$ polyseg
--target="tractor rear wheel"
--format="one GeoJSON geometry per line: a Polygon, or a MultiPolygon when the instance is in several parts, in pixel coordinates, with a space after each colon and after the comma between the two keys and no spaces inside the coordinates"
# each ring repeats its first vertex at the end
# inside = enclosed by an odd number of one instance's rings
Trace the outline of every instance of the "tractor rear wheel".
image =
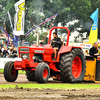
{"type": "Polygon", "coordinates": [[[49,66],[45,63],[39,63],[36,68],[35,74],[35,78],[38,83],[46,83],[48,81],[50,74],[50,70],[49,66]]]}
{"type": "Polygon", "coordinates": [[[74,48],[76,49],[72,49],[72,51],[68,53],[62,55],[60,60],[59,67],[61,71],[60,76],[62,82],[66,83],[67,82],[71,83],[76,82],[82,82],[83,79],[85,74],[85,68],[86,68],[85,64],[85,60],[84,55],[82,50],[78,48],[74,48]]]}
{"type": "Polygon", "coordinates": [[[35,71],[26,71],[26,74],[25,74],[29,82],[30,81],[35,81],[35,71]]]}
{"type": "Polygon", "coordinates": [[[14,67],[14,62],[10,61],[6,63],[4,69],[4,76],[5,80],[9,82],[13,82],[17,79],[18,75],[18,70],[15,70],[14,67]]]}

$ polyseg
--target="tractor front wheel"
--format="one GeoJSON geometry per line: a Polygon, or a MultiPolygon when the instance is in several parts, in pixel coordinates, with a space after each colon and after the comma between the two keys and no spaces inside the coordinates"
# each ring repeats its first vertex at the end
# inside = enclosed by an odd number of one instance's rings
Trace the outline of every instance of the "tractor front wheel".
{"type": "Polygon", "coordinates": [[[10,61],[6,63],[4,69],[4,76],[5,80],[9,82],[13,82],[17,79],[18,75],[18,70],[15,70],[14,67],[14,62],[10,61]]]}
{"type": "Polygon", "coordinates": [[[85,60],[84,55],[82,50],[78,48],[74,48],[73,50],[72,48],[72,51],[68,53],[62,55],[60,60],[59,67],[61,71],[60,75],[61,81],[66,83],[67,82],[71,83],[76,82],[82,82],[83,79],[85,74],[85,68],[86,68],[85,64],[85,60]]]}
{"type": "Polygon", "coordinates": [[[39,83],[46,83],[47,82],[50,75],[50,70],[49,66],[45,63],[39,63],[36,68],[35,75],[35,80],[39,83]]]}

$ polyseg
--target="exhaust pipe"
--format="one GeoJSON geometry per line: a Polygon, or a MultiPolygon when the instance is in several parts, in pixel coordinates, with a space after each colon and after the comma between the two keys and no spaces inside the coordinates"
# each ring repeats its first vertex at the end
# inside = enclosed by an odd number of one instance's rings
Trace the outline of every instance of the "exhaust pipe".
{"type": "Polygon", "coordinates": [[[37,46],[39,46],[39,35],[41,34],[37,33],[37,46]]]}

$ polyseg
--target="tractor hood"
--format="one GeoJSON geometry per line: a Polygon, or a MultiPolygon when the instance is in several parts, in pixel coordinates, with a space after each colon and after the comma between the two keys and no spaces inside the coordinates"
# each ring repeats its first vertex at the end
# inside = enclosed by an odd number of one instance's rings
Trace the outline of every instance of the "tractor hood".
{"type": "Polygon", "coordinates": [[[45,53],[48,54],[52,54],[54,51],[51,45],[50,44],[46,44],[48,45],[40,46],[38,47],[34,45],[30,47],[23,47],[25,46],[19,47],[19,53],[28,53],[41,54],[45,53]]]}

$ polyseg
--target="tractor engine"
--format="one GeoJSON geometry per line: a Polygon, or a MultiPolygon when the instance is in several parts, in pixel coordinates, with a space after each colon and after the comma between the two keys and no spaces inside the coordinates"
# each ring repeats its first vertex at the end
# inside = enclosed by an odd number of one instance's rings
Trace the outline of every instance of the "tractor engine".
{"type": "Polygon", "coordinates": [[[43,54],[34,54],[33,60],[34,58],[34,63],[39,63],[43,62],[43,54]]]}
{"type": "MultiPolygon", "coordinates": [[[[41,51],[39,50],[37,51],[35,50],[36,53],[34,55],[32,58],[34,60],[34,63],[40,63],[40,62],[43,62],[43,54],[39,54],[39,53],[44,53],[44,51],[41,51]]],[[[19,56],[20,56],[20,58],[22,58],[22,59],[27,59],[27,60],[30,60],[30,53],[26,53],[26,52],[29,52],[29,48],[20,48],[20,55],[19,56]],[[21,51],[23,51],[21,52],[21,51]],[[22,52],[24,52],[22,53],[22,52]]]]}
{"type": "Polygon", "coordinates": [[[15,69],[28,70],[28,69],[31,70],[35,70],[37,65],[39,64],[37,63],[47,62],[51,62],[52,61],[52,57],[53,53],[54,52],[52,47],[50,46],[52,45],[47,44],[49,45],[45,45],[44,47],[30,46],[32,47],[19,47],[19,58],[16,58],[16,62],[15,60],[14,65],[15,69]]]}

